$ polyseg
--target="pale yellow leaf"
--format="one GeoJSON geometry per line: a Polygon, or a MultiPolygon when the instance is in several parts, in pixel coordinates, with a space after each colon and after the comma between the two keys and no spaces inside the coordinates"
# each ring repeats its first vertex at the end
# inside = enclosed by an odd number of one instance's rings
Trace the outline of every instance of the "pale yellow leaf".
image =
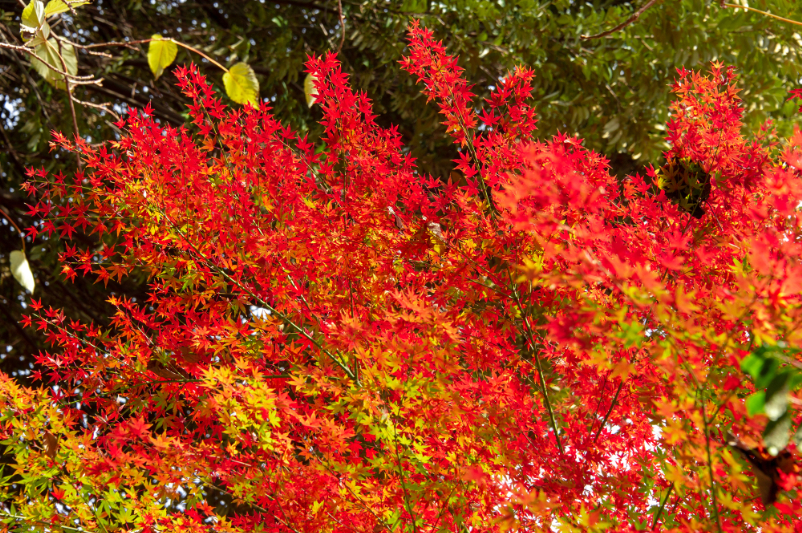
{"type": "Polygon", "coordinates": [[[231,99],[236,102],[241,104],[250,103],[255,106],[258,104],[259,96],[259,83],[251,67],[245,63],[240,62],[236,64],[223,76],[223,80],[226,92],[231,99]]]}
{"type": "Polygon", "coordinates": [[[44,22],[45,16],[45,8],[43,3],[39,0],[33,0],[24,8],[21,17],[22,31],[32,33],[44,22]]]}
{"type": "Polygon", "coordinates": [[[304,91],[307,105],[311,108],[316,101],[317,90],[314,84],[317,78],[311,73],[306,76],[304,83],[304,91]]]}
{"type": "MultiPolygon", "coordinates": [[[[34,50],[37,56],[60,71],[65,72],[64,67],[66,64],[66,72],[72,75],[77,74],[77,59],[73,45],[62,43],[58,43],[55,39],[51,38],[37,46],[34,50]],[[62,64],[61,58],[65,63],[62,64]]],[[[64,76],[53,70],[36,58],[31,58],[31,64],[38,73],[49,82],[53,84],[58,88],[65,88],[64,81],[64,76]]]]}
{"type": "Polygon", "coordinates": [[[177,44],[171,39],[164,39],[161,35],[153,34],[149,45],[147,57],[150,68],[156,78],[160,77],[164,70],[174,61],[177,54],[177,44]]]}
{"type": "Polygon", "coordinates": [[[70,6],[74,9],[81,6],[89,3],[88,1],[80,0],[72,2],[69,2],[69,5],[62,0],[50,0],[47,4],[45,8],[45,16],[50,16],[70,11],[70,6]]]}
{"type": "Polygon", "coordinates": [[[10,264],[13,277],[27,290],[31,293],[33,293],[35,286],[34,278],[26,257],[23,251],[15,250],[10,253],[10,264]]]}

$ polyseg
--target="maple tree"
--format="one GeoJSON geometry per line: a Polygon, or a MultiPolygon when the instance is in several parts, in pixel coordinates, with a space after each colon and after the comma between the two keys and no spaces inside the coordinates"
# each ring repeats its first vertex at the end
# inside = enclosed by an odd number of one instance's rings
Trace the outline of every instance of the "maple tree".
{"type": "Polygon", "coordinates": [[[12,465],[4,471],[2,522],[12,529],[78,531],[639,531],[799,531],[798,425],[802,269],[800,239],[802,133],[780,142],[769,127],[745,138],[733,70],[714,63],[707,74],[679,70],[669,125],[667,164],[617,181],[606,159],[567,134],[537,141],[535,109],[528,103],[534,72],[521,66],[504,78],[478,111],[462,69],[428,30],[412,22],[408,55],[401,64],[438,106],[459,153],[455,170],[445,180],[419,173],[397,130],[378,126],[367,95],[353,91],[334,54],[309,59],[325,132],[321,146],[276,121],[267,106],[227,109],[195,66],[176,71],[193,125],[177,128],[155,122],[148,107],[118,121],[126,136],[97,148],[56,133],[53,145],[79,154],[85,166],[73,176],[30,170],[31,214],[44,220],[27,231],[70,238],[77,230],[99,235],[102,247],[67,244],[61,258],[65,276],[89,275],[104,283],[140,271],[151,280],[146,301],[110,296],[117,311],[108,330],[68,319],[34,299],[24,325],[43,331],[55,348],[38,356],[35,378],[48,387],[27,389],[0,375],[0,432],[12,465]],[[235,505],[220,514],[208,503],[211,492],[230,495],[235,505]]]}
{"type": "MultiPolygon", "coordinates": [[[[76,158],[48,148],[49,131],[79,132],[90,144],[116,137],[115,113],[152,102],[153,118],[177,126],[184,124],[185,101],[170,75],[154,76],[164,64],[152,64],[156,33],[202,51],[209,59],[176,44],[175,65],[195,61],[226,103],[225,70],[242,61],[252,66],[263,98],[268,98],[275,118],[316,140],[319,136],[319,106],[308,108],[304,100],[304,63],[308,54],[336,50],[353,88],[368,92],[380,125],[396,125],[419,170],[439,176],[448,174],[457,151],[440,126],[436,106],[427,106],[412,77],[401,74],[395,65],[404,53],[406,25],[412,17],[423,20],[459,59],[479,98],[488,97],[491,86],[517,64],[526,64],[536,70],[531,101],[539,111],[538,134],[542,139],[559,131],[580,132],[584,145],[610,158],[611,173],[623,177],[662,155],[674,67],[703,68],[714,59],[735,67],[747,106],[743,119],[746,128],[757,128],[769,117],[782,137],[792,134],[796,106],[786,101],[788,88],[800,78],[802,59],[797,26],[788,20],[802,20],[802,3],[792,0],[754,0],[740,7],[699,0],[656,2],[641,0],[461,0],[457,2],[425,2],[421,0],[370,0],[331,2],[288,0],[237,3],[202,0],[187,2],[120,2],[43,0],[47,24],[26,24],[22,17],[35,1],[0,2],[0,219],[0,259],[0,369],[29,386],[35,353],[47,347],[41,334],[17,326],[29,296],[10,274],[16,263],[10,252],[22,249],[17,228],[29,227],[34,219],[25,214],[25,167],[44,167],[51,173],[71,171],[76,158]],[[22,26],[50,34],[66,51],[67,71],[73,73],[72,98],[56,72],[37,63],[30,52],[43,45],[22,26]],[[783,22],[765,13],[780,14],[783,22]],[[637,20],[621,27],[637,13],[637,20]]],[[[104,286],[82,277],[69,284],[59,274],[60,238],[27,240],[26,255],[36,287],[33,294],[46,305],[59,306],[70,319],[89,320],[106,329],[113,307],[106,303],[110,290],[119,296],[145,298],[146,280],[138,275],[104,286]]],[[[165,38],[163,52],[172,48],[165,38]]]]}

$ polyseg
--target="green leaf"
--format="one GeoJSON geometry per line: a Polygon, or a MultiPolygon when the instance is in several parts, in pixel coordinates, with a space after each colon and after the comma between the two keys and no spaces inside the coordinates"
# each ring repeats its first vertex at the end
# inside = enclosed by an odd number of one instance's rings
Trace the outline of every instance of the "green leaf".
{"type": "MultiPolygon", "coordinates": [[[[56,40],[51,38],[36,47],[34,51],[40,58],[61,71],[65,71],[64,66],[61,61],[62,57],[66,66],[66,72],[72,75],[77,74],[77,60],[73,46],[68,44],[61,44],[61,58],[59,57],[59,44],[56,40]]],[[[37,73],[58,88],[65,88],[64,80],[62,75],[54,71],[36,58],[32,58],[31,63],[37,73]]]]}
{"type": "Polygon", "coordinates": [[[33,293],[35,286],[34,278],[30,267],[24,252],[19,250],[16,250],[11,252],[9,257],[11,270],[13,277],[27,290],[31,293],[33,293]]]}
{"type": "Polygon", "coordinates": [[[250,39],[240,38],[235,44],[229,47],[233,53],[234,57],[238,58],[242,61],[247,61],[248,56],[251,46],[250,39]]]}
{"type": "Polygon", "coordinates": [[[304,81],[304,91],[307,105],[311,108],[316,101],[317,90],[315,87],[314,83],[317,77],[310,73],[306,77],[304,81]]]}
{"type": "Polygon", "coordinates": [[[80,1],[71,2],[69,6],[62,0],[50,0],[45,8],[45,16],[47,17],[59,14],[65,12],[70,11],[70,5],[73,9],[89,3],[88,1],[78,0],[80,1]]]}
{"type": "Polygon", "coordinates": [[[26,43],[29,48],[34,48],[46,42],[50,35],[50,27],[45,18],[45,8],[41,1],[34,0],[22,11],[21,34],[26,43]]]}
{"type": "Polygon", "coordinates": [[[615,117],[608,121],[605,125],[603,129],[606,135],[610,136],[609,135],[616,131],[620,128],[620,122],[618,117],[615,117]]]}
{"type": "Polygon", "coordinates": [[[802,372],[796,369],[791,369],[791,376],[788,383],[788,388],[790,391],[794,391],[798,389],[801,384],[802,386],[802,372]]]}
{"type": "Polygon", "coordinates": [[[754,379],[756,389],[766,389],[775,378],[779,365],[779,360],[772,358],[767,358],[764,363],[759,375],[754,379]]]}
{"type": "Polygon", "coordinates": [[[428,8],[426,0],[403,0],[401,7],[401,11],[407,13],[426,13],[428,8]]]}
{"type": "Polygon", "coordinates": [[[759,376],[765,362],[765,359],[754,353],[751,353],[741,361],[741,370],[745,373],[749,374],[754,380],[759,376]]]}
{"type": "Polygon", "coordinates": [[[155,34],[150,38],[152,39],[149,44],[147,57],[150,68],[157,80],[166,68],[174,61],[177,54],[177,44],[171,39],[163,39],[161,35],[155,34]]]}
{"type": "Polygon", "coordinates": [[[750,417],[764,412],[765,402],[765,391],[758,391],[747,398],[745,403],[747,410],[747,412],[750,417]]]}
{"type": "Polygon", "coordinates": [[[49,35],[49,27],[46,23],[43,27],[37,30],[36,34],[31,37],[26,43],[27,47],[31,48],[35,48],[43,44],[47,41],[47,35],[49,35]]]}
{"type": "Polygon", "coordinates": [[[228,96],[234,101],[241,104],[249,103],[256,106],[259,98],[259,84],[251,67],[245,63],[236,63],[223,77],[224,86],[228,96]]]}
{"type": "Polygon", "coordinates": [[[790,433],[792,423],[790,413],[787,412],[777,420],[771,421],[767,424],[763,434],[763,440],[767,450],[772,455],[776,455],[787,446],[790,440],[790,433]]]}
{"type": "Polygon", "coordinates": [[[27,121],[20,129],[20,131],[26,133],[29,138],[27,145],[28,150],[32,152],[36,150],[39,142],[44,132],[41,124],[36,115],[32,119],[27,121]]]}

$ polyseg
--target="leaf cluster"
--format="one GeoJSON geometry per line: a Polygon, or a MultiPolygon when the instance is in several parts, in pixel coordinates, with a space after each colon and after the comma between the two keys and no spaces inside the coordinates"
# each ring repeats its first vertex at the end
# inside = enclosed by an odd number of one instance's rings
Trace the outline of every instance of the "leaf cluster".
{"type": "Polygon", "coordinates": [[[111,294],[108,324],[77,320],[33,297],[23,325],[42,332],[52,347],[37,356],[36,382],[58,387],[25,388],[0,375],[0,427],[14,475],[1,483],[14,507],[5,524],[46,523],[51,528],[240,531],[254,530],[329,531],[552,530],[795,531],[802,511],[799,487],[799,373],[802,338],[802,133],[780,141],[773,133],[745,134],[735,70],[713,62],[708,73],[681,70],[673,87],[672,120],[666,126],[674,189],[657,165],[619,180],[606,159],[566,133],[540,140],[536,133],[534,69],[520,67],[508,72],[478,108],[465,69],[430,29],[414,21],[401,67],[441,119],[456,155],[450,177],[439,179],[419,168],[398,127],[384,127],[370,98],[355,88],[335,54],[310,57],[305,70],[321,117],[319,141],[281,121],[268,104],[229,108],[199,66],[178,67],[178,89],[188,101],[188,124],[176,127],[159,121],[150,105],[113,123],[124,134],[98,147],[56,132],[52,146],[84,164],[78,173],[34,169],[23,190],[31,196],[32,235],[69,240],[59,263],[68,280],[84,276],[103,284],[143,274],[148,292],[142,300],[111,294]],[[758,498],[752,478],[769,480],[768,497],[758,498]],[[223,494],[227,506],[215,509],[214,495],[223,494]],[[98,240],[82,243],[78,229],[98,240]]]}

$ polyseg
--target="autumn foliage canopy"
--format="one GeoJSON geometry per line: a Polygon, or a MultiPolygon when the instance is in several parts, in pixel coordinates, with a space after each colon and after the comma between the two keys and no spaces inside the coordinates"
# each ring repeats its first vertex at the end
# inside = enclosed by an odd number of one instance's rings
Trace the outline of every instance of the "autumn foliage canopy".
{"type": "Polygon", "coordinates": [[[535,111],[527,102],[534,71],[521,67],[500,81],[488,101],[476,104],[461,70],[427,29],[413,23],[403,69],[417,79],[460,151],[450,177],[418,173],[396,130],[378,126],[367,95],[354,92],[334,55],[309,59],[326,137],[316,144],[274,120],[267,106],[228,109],[195,67],[177,68],[178,84],[189,100],[190,126],[177,129],[154,122],[147,109],[133,112],[116,124],[126,135],[97,149],[57,134],[53,146],[80,153],[85,166],[72,177],[31,170],[31,211],[44,219],[29,232],[71,238],[77,231],[94,237],[95,246],[68,243],[62,257],[64,276],[93,276],[101,283],[139,270],[151,279],[147,302],[111,298],[117,309],[111,330],[73,321],[33,300],[23,325],[45,332],[54,348],[38,357],[37,388],[24,388],[5,375],[0,378],[0,430],[6,452],[1,517],[11,531],[24,524],[32,531],[233,532],[735,531],[800,531],[798,436],[802,349],[800,205],[802,194],[802,134],[778,141],[769,127],[744,137],[734,72],[715,63],[707,73],[678,72],[664,162],[621,180],[611,174],[606,160],[569,135],[537,139],[535,111]]]}

